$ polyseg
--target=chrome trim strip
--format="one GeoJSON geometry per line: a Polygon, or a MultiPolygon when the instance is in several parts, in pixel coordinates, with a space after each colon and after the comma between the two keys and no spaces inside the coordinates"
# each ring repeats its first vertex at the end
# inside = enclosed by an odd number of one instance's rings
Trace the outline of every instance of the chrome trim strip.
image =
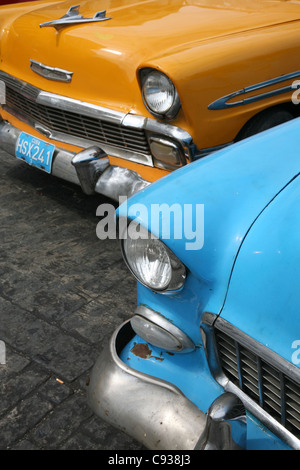
{"type": "MultiPolygon", "coordinates": [[[[0,70],[0,79],[11,86],[18,92],[27,98],[32,100],[39,104],[87,116],[105,120],[114,124],[140,130],[143,129],[149,138],[154,134],[159,134],[172,139],[179,144],[184,156],[187,161],[193,161],[197,150],[193,142],[191,135],[185,130],[172,125],[142,116],[113,110],[79,100],[47,92],[37,88],[0,70]]],[[[54,131],[38,124],[5,106],[4,109],[19,119],[33,127],[48,137],[55,140],[84,148],[91,145],[99,144],[99,142],[85,139],[54,131]]],[[[101,143],[101,147],[110,155],[146,165],[153,166],[152,156],[153,155],[125,149],[101,143]]]]}
{"type": "Polygon", "coordinates": [[[6,101],[6,86],[5,82],[1,81],[0,82],[0,106],[3,105],[5,105],[6,101]]]}
{"type": "Polygon", "coordinates": [[[287,74],[253,85],[229,94],[223,97],[218,99],[209,105],[208,108],[210,110],[218,110],[227,109],[252,103],[271,97],[291,91],[296,88],[290,85],[274,90],[244,99],[243,100],[230,103],[228,103],[229,100],[238,96],[243,95],[268,87],[275,85],[294,78],[300,77],[300,71],[287,74]]]}
{"type": "Polygon", "coordinates": [[[237,341],[246,348],[252,351],[256,355],[257,355],[284,374],[290,378],[300,384],[300,369],[293,364],[288,361],[280,356],[276,353],[256,340],[236,328],[231,324],[222,318],[220,317],[216,320],[217,328],[232,338],[237,341]]]}
{"type": "Polygon", "coordinates": [[[32,85],[6,73],[0,70],[0,80],[4,82],[6,86],[10,86],[12,88],[17,91],[25,97],[32,100],[36,100],[37,97],[40,91],[40,90],[32,85]]]}
{"type": "Polygon", "coordinates": [[[36,101],[39,104],[48,106],[65,111],[72,112],[78,114],[82,114],[86,116],[104,119],[109,122],[116,124],[121,125],[125,115],[124,113],[112,110],[96,105],[71,98],[60,95],[50,93],[43,91],[39,91],[36,101]]]}
{"type": "Polygon", "coordinates": [[[67,71],[62,69],[49,66],[45,65],[40,62],[30,59],[30,67],[32,71],[45,78],[50,80],[63,82],[68,83],[70,83],[72,79],[73,72],[67,71]]]}
{"type": "Polygon", "coordinates": [[[224,320],[216,315],[206,312],[203,316],[200,328],[203,342],[208,364],[212,375],[219,384],[223,387],[225,391],[233,393],[240,398],[249,412],[263,423],[269,430],[280,438],[284,442],[292,448],[296,450],[300,450],[300,441],[290,432],[264,410],[253,400],[238,387],[229,380],[223,372],[218,357],[216,344],[213,329],[216,321],[221,330],[228,332],[230,335],[234,334],[234,338],[250,349],[254,350],[255,354],[259,354],[268,361],[273,363],[288,376],[295,379],[296,375],[299,383],[300,370],[255,340],[239,330],[233,331],[234,327],[224,320]]]}

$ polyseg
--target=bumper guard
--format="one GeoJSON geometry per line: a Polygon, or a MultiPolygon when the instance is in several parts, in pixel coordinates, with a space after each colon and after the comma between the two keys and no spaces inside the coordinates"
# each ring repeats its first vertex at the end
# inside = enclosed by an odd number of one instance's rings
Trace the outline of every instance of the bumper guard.
{"type": "MultiPolygon", "coordinates": [[[[120,196],[127,196],[128,198],[138,191],[147,187],[150,183],[142,178],[134,171],[124,168],[110,165],[107,155],[102,149],[96,146],[93,146],[83,150],[77,154],[56,147],[51,174],[62,179],[75,184],[80,185],[84,193],[90,195],[96,193],[101,194],[118,202],[120,196]]],[[[15,148],[21,131],[7,122],[0,119],[0,148],[11,155],[15,156],[15,148]]]]}

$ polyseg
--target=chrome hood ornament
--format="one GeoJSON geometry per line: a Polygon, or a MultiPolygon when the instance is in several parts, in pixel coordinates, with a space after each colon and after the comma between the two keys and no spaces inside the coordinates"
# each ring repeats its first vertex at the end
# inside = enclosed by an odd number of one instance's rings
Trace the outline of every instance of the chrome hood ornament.
{"type": "Polygon", "coordinates": [[[64,27],[80,24],[105,21],[112,19],[112,17],[106,17],[106,10],[103,10],[96,13],[93,18],[84,18],[84,16],[79,14],[80,4],[75,6],[71,7],[65,15],[59,19],[43,23],[40,24],[40,28],[47,27],[53,27],[57,30],[64,27]]]}

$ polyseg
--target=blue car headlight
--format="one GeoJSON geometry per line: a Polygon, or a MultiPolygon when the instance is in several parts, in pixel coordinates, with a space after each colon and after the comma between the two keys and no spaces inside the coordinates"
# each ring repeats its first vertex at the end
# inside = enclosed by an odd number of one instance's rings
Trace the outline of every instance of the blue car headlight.
{"type": "Polygon", "coordinates": [[[168,247],[160,240],[141,227],[137,225],[134,232],[135,236],[128,234],[127,238],[123,239],[121,243],[123,256],[128,268],[140,283],[152,290],[160,292],[178,291],[184,284],[186,277],[186,268],[168,247]],[[138,234],[141,236],[136,236],[138,234]]]}

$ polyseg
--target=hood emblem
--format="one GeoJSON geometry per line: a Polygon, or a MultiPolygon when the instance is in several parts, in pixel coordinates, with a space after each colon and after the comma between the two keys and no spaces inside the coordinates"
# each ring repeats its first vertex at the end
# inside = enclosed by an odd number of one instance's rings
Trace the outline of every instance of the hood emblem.
{"type": "Polygon", "coordinates": [[[59,68],[50,67],[43,64],[34,60],[30,59],[30,68],[36,73],[42,76],[47,79],[51,80],[60,81],[68,83],[71,82],[73,73],[59,68]]]}
{"type": "Polygon", "coordinates": [[[43,23],[40,24],[40,28],[47,27],[53,27],[57,30],[64,27],[80,24],[105,21],[112,19],[112,17],[107,17],[105,10],[97,12],[93,18],[84,18],[84,16],[79,14],[80,4],[75,6],[71,7],[65,15],[59,19],[43,23]]]}

